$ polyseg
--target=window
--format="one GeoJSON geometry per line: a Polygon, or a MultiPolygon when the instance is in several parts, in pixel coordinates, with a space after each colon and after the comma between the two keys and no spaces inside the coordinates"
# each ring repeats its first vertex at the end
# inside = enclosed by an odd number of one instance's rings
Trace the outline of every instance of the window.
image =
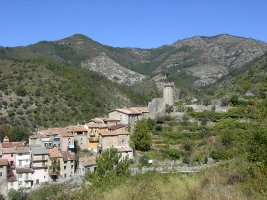
{"type": "Polygon", "coordinates": [[[64,170],[66,170],[66,166],[64,166],[64,170]]]}
{"type": "Polygon", "coordinates": [[[0,176],[2,176],[2,172],[0,172],[0,176]]]}
{"type": "Polygon", "coordinates": [[[64,174],[65,179],[66,178],[66,174],[64,174]]]}
{"type": "MultiPolygon", "coordinates": [[[[14,165],[14,161],[11,161],[10,164],[12,167],[14,165]]],[[[12,155],[13,155],[13,154],[12,153],[12,155]]]]}
{"type": "Polygon", "coordinates": [[[18,174],[18,177],[21,178],[22,178],[22,174],[18,174]]]}
{"type": "Polygon", "coordinates": [[[36,184],[39,184],[39,179],[37,179],[36,182],[36,184]]]}
{"type": "Polygon", "coordinates": [[[73,167],[75,166],[71,165],[71,169],[73,169],[73,167]]]}
{"type": "Polygon", "coordinates": [[[11,157],[13,157],[13,154],[11,154],[11,157]]]}
{"type": "Polygon", "coordinates": [[[19,160],[19,166],[22,166],[22,160],[19,160]]]}

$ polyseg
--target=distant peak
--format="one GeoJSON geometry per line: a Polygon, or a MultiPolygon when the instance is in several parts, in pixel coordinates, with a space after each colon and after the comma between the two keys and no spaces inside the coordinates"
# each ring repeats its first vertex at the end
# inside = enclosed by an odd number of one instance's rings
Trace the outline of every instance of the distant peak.
{"type": "Polygon", "coordinates": [[[71,36],[68,38],[73,38],[86,39],[91,39],[85,35],[81,34],[75,34],[71,36]]]}

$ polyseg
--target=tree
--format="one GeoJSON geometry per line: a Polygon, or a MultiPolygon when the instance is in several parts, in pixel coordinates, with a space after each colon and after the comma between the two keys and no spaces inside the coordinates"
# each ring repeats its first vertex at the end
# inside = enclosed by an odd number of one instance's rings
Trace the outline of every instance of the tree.
{"type": "Polygon", "coordinates": [[[167,104],[165,108],[165,112],[169,114],[172,112],[173,112],[174,109],[172,108],[174,107],[167,104]]]}
{"type": "Polygon", "coordinates": [[[50,172],[53,173],[59,173],[60,169],[60,161],[59,160],[55,158],[51,158],[51,165],[49,167],[50,172]]]}
{"type": "Polygon", "coordinates": [[[231,96],[230,100],[231,104],[235,106],[236,105],[238,105],[238,102],[239,100],[237,95],[232,95],[234,96],[231,96]]]}
{"type": "Polygon", "coordinates": [[[18,86],[15,90],[16,95],[19,96],[25,96],[27,93],[24,87],[22,86],[18,86]]]}
{"type": "Polygon", "coordinates": [[[267,159],[266,161],[267,155],[267,134],[266,130],[262,129],[264,130],[259,129],[253,133],[252,137],[249,141],[248,139],[247,152],[247,154],[248,160],[252,162],[257,166],[261,168],[265,168],[266,170],[267,164],[267,159]]]}
{"type": "Polygon", "coordinates": [[[110,187],[119,181],[120,178],[125,177],[130,175],[130,169],[129,171],[130,161],[128,157],[122,158],[121,154],[118,153],[117,149],[113,148],[110,148],[105,150],[97,157],[96,161],[97,167],[95,172],[90,172],[85,176],[85,180],[90,181],[93,187],[97,188],[103,186],[108,187],[106,188],[110,187]]]}
{"type": "Polygon", "coordinates": [[[136,150],[145,151],[146,151],[150,150],[151,146],[151,139],[149,131],[149,126],[148,128],[147,120],[143,119],[143,120],[137,122],[134,132],[131,139],[134,143],[135,147],[136,150]]]}
{"type": "Polygon", "coordinates": [[[26,200],[27,198],[27,193],[23,190],[25,189],[20,189],[16,191],[17,190],[11,189],[8,193],[8,199],[11,200],[26,200]]]}
{"type": "Polygon", "coordinates": [[[147,123],[148,126],[150,130],[153,130],[156,124],[156,121],[150,118],[148,118],[147,123]]]}

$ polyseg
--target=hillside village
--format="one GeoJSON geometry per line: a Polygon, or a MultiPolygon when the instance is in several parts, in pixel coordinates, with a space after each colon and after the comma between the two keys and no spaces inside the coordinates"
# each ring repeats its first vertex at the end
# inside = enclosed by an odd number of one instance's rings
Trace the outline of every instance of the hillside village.
{"type": "Polygon", "coordinates": [[[93,172],[96,170],[96,156],[104,150],[111,148],[116,148],[122,159],[126,158],[134,160],[133,149],[129,146],[130,139],[130,135],[133,131],[138,120],[154,118],[159,114],[164,113],[166,105],[173,105],[174,101],[174,84],[165,84],[163,92],[163,98],[158,98],[149,103],[149,107],[137,107],[119,108],[109,111],[108,117],[100,117],[91,119],[89,122],[82,125],[70,125],[63,128],[55,127],[42,130],[38,130],[30,134],[28,141],[12,141],[6,136],[0,146],[0,161],[1,183],[1,192],[6,195],[9,190],[13,189],[17,190],[23,188],[28,190],[36,188],[45,183],[54,182],[63,182],[75,176],[84,176],[88,171],[93,172]],[[78,151],[88,152],[75,160],[75,154],[78,151]]]}
{"type": "Polygon", "coordinates": [[[10,141],[8,137],[5,137],[2,144],[0,144],[0,153],[1,157],[0,161],[1,173],[1,185],[2,191],[6,191],[13,189],[25,188],[29,189],[37,187],[43,183],[61,181],[65,179],[70,178],[76,175],[84,175],[86,172],[95,170],[96,166],[95,156],[104,150],[112,147],[116,148],[123,158],[127,156],[130,159],[134,159],[132,149],[129,145],[130,133],[128,130],[128,126],[134,127],[136,121],[147,117],[148,111],[147,107],[129,107],[131,108],[117,109],[110,111],[109,118],[95,118],[83,125],[69,126],[62,128],[49,128],[45,130],[38,130],[29,137],[29,141],[14,142],[10,141]],[[75,148],[81,150],[89,150],[93,156],[88,156],[80,157],[77,164],[75,158],[75,148]]]}

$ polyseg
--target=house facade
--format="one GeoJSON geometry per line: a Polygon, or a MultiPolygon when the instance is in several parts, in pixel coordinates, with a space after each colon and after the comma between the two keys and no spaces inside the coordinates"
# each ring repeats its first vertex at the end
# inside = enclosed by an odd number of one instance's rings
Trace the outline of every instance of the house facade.
{"type": "Polygon", "coordinates": [[[129,145],[130,139],[130,134],[127,129],[127,126],[119,124],[117,125],[116,125],[109,127],[109,130],[105,132],[100,134],[100,146],[102,151],[106,149],[112,148],[116,148],[123,158],[128,157],[129,159],[133,159],[133,152],[132,147],[131,149],[129,145]]]}
{"type": "Polygon", "coordinates": [[[137,121],[142,119],[144,117],[148,115],[148,110],[146,113],[145,110],[141,110],[141,107],[129,107],[131,108],[117,109],[111,110],[109,113],[109,118],[116,118],[120,120],[119,122],[120,124],[124,124],[128,125],[132,130],[135,126],[137,121]]]}
{"type": "Polygon", "coordinates": [[[32,179],[34,187],[38,187],[40,185],[49,181],[48,167],[49,153],[47,149],[40,145],[38,146],[30,146],[31,154],[31,164],[32,168],[34,171],[32,175],[32,179]]]}
{"type": "Polygon", "coordinates": [[[49,177],[49,181],[55,182],[63,177],[64,177],[64,162],[62,153],[55,147],[53,149],[49,149],[49,154],[48,167],[49,177]]]}
{"type": "Polygon", "coordinates": [[[65,151],[69,151],[74,152],[75,147],[74,142],[74,137],[70,130],[66,128],[50,128],[48,129],[39,131],[36,133],[35,133],[29,137],[29,145],[40,145],[48,149],[54,148],[55,147],[60,150],[65,151]]]}
{"type": "Polygon", "coordinates": [[[74,139],[76,142],[78,146],[78,148],[82,149],[83,150],[88,149],[88,133],[87,128],[86,130],[84,126],[68,126],[67,129],[71,132],[74,137],[74,139]]]}
{"type": "Polygon", "coordinates": [[[100,122],[97,123],[93,122],[89,122],[89,123],[85,125],[85,126],[88,131],[88,150],[90,150],[94,152],[97,152],[99,144],[99,134],[104,132],[107,131],[108,131],[108,126],[104,123],[100,122]]]}
{"type": "Polygon", "coordinates": [[[97,166],[96,161],[96,157],[94,156],[84,156],[79,158],[79,163],[77,171],[77,174],[83,176],[87,173],[89,172],[93,172],[95,171],[97,166]]]}
{"type": "Polygon", "coordinates": [[[63,159],[64,162],[62,171],[63,173],[63,178],[70,178],[74,176],[75,170],[74,155],[71,153],[67,151],[62,151],[63,159]]]}

